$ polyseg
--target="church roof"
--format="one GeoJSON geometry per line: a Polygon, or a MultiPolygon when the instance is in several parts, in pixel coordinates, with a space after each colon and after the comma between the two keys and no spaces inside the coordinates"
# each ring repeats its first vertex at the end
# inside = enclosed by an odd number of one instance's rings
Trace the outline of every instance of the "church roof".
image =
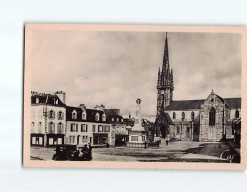
{"type": "MultiPolygon", "coordinates": [[[[166,110],[185,110],[200,109],[202,104],[203,104],[205,100],[181,100],[179,101],[171,101],[170,105],[166,106],[165,109],[166,110]]],[[[228,104],[230,108],[234,109],[241,108],[241,98],[226,98],[222,99],[225,100],[227,104],[228,104]]]]}
{"type": "Polygon", "coordinates": [[[171,101],[171,102],[167,107],[166,105],[165,110],[178,110],[195,109],[200,109],[202,104],[203,104],[205,100],[182,100],[178,101],[171,101]]]}
{"type": "Polygon", "coordinates": [[[241,98],[226,98],[224,99],[228,104],[230,108],[233,108],[240,109],[241,107],[241,98]]]}

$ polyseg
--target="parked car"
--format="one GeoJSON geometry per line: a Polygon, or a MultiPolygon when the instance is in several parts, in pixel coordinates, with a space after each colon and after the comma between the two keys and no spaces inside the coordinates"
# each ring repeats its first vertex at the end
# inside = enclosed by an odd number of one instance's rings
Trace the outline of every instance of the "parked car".
{"type": "Polygon", "coordinates": [[[85,150],[85,145],[83,148],[76,145],[64,144],[66,145],[57,145],[56,148],[56,152],[53,156],[53,160],[62,160],[79,161],[83,161],[90,160],[92,159],[91,152],[84,152],[85,150]]]}

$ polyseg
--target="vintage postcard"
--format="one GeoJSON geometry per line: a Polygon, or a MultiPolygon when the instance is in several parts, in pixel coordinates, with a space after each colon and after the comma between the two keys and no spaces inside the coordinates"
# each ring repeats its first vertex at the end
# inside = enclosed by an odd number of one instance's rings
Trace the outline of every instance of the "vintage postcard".
{"type": "Polygon", "coordinates": [[[165,169],[203,169],[226,170],[244,170],[246,166],[246,143],[247,139],[246,122],[246,89],[247,37],[246,28],[242,27],[182,26],[106,25],[57,24],[25,24],[24,97],[23,152],[23,167],[106,168],[165,169]]]}

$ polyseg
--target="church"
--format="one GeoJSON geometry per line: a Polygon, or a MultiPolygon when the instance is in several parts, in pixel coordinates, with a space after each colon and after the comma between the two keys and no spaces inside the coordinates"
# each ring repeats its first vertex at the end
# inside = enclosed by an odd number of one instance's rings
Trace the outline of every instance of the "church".
{"type": "Polygon", "coordinates": [[[204,142],[214,142],[223,141],[229,139],[234,139],[234,124],[241,119],[241,98],[226,98],[220,97],[217,93],[212,90],[210,94],[205,99],[193,100],[173,100],[174,83],[173,78],[173,71],[170,67],[169,60],[168,44],[167,33],[166,34],[162,68],[158,73],[157,90],[157,107],[156,118],[154,126],[155,133],[155,137],[165,138],[168,137],[172,140],[195,141],[204,142]]]}

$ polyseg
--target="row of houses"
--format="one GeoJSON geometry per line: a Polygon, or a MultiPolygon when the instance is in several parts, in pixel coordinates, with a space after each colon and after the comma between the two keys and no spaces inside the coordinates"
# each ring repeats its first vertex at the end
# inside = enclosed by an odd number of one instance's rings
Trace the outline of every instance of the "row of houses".
{"type": "Polygon", "coordinates": [[[76,144],[81,145],[89,143],[93,145],[99,145],[108,143],[109,145],[113,145],[125,143],[128,141],[128,132],[133,124],[131,119],[126,118],[124,119],[120,114],[120,109],[106,109],[103,105],[94,107],[94,109],[87,109],[85,104],[81,104],[77,107],[67,106],[65,101],[66,99],[66,95],[63,91],[58,91],[54,94],[50,94],[31,92],[31,134],[30,139],[31,146],[44,146],[48,147],[60,144],[76,144]]]}

